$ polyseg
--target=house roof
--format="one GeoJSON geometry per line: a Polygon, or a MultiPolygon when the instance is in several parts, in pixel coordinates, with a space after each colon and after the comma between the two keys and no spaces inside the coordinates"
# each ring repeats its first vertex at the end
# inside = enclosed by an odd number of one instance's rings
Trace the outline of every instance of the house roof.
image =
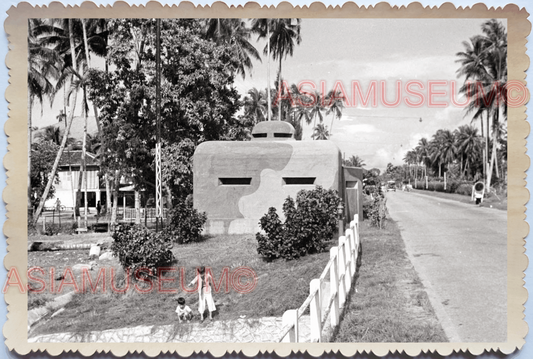
{"type": "MultiPolygon", "coordinates": [[[[80,166],[82,162],[82,150],[72,150],[70,151],[64,150],[62,156],[60,160],[60,166],[68,166],[69,164],[75,166],[80,166]]],[[[86,151],[86,165],[89,166],[94,165],[98,165],[95,154],[86,151]]]]}

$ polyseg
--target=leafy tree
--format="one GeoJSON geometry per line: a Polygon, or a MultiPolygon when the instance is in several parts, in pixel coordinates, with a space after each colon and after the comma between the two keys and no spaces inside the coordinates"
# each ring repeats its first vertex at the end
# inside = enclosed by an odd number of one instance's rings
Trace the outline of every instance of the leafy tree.
{"type": "MultiPolygon", "coordinates": [[[[32,158],[30,177],[31,192],[30,199],[33,207],[37,206],[45,191],[46,185],[52,173],[53,166],[56,155],[60,146],[52,141],[41,141],[31,144],[32,158]]],[[[47,200],[54,197],[55,191],[55,184],[59,183],[59,178],[57,172],[53,174],[52,180],[52,184],[46,195],[45,200],[47,200]]]]}
{"type": "MultiPolygon", "coordinates": [[[[162,137],[165,187],[168,203],[192,193],[191,158],[197,144],[207,140],[232,140],[242,135],[243,124],[234,116],[241,105],[237,91],[233,86],[234,75],[239,64],[239,60],[232,48],[224,44],[219,45],[205,38],[203,24],[198,20],[188,19],[162,20],[161,31],[162,76],[161,91],[161,131],[162,137]]],[[[153,188],[155,181],[156,112],[155,107],[155,35],[144,29],[150,28],[150,19],[117,19],[110,23],[112,30],[110,41],[115,46],[109,51],[108,60],[115,68],[108,72],[93,70],[91,74],[90,99],[94,101],[101,110],[102,140],[106,150],[102,152],[102,165],[115,174],[115,181],[122,175],[131,177],[137,189],[153,188]]]]}
{"type": "Polygon", "coordinates": [[[241,19],[235,18],[225,19],[214,18],[205,20],[205,37],[214,41],[219,45],[223,44],[232,48],[239,61],[239,63],[235,70],[245,79],[246,70],[251,71],[253,67],[251,58],[261,61],[260,55],[254,46],[250,42],[252,31],[247,25],[247,22],[241,19]]]}

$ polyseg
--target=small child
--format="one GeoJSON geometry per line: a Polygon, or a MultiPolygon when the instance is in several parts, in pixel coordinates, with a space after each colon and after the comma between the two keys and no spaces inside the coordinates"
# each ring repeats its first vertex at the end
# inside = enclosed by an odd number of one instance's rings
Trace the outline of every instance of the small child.
{"type": "Polygon", "coordinates": [[[180,324],[183,320],[187,320],[187,322],[190,322],[193,316],[192,311],[188,305],[187,307],[184,297],[180,297],[176,300],[178,301],[178,305],[176,309],[176,313],[178,314],[178,319],[180,324]]]}
{"type": "Polygon", "coordinates": [[[205,267],[203,266],[197,269],[197,275],[193,281],[188,286],[193,286],[200,279],[200,287],[198,291],[199,295],[199,305],[198,309],[201,317],[201,321],[205,320],[204,319],[204,315],[206,304],[207,303],[209,314],[209,319],[212,320],[212,314],[216,309],[216,307],[212,295],[208,279],[213,279],[209,273],[206,278],[205,271],[205,267]]]}

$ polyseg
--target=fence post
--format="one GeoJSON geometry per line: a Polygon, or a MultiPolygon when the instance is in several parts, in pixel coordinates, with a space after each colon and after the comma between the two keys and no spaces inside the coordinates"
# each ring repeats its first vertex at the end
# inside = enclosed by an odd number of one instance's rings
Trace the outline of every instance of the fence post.
{"type": "Polygon", "coordinates": [[[346,230],[349,231],[349,236],[348,236],[350,244],[350,271],[352,279],[355,274],[356,270],[356,252],[355,235],[353,229],[349,228],[351,229],[346,230]]]}
{"type": "Polygon", "coordinates": [[[315,293],[312,298],[310,305],[310,320],[311,342],[321,342],[321,306],[320,299],[321,295],[320,280],[318,279],[313,279],[310,283],[310,293],[315,293]]]}
{"type": "Polygon", "coordinates": [[[343,275],[345,276],[346,263],[345,256],[345,237],[341,236],[339,239],[338,256],[338,273],[339,283],[339,305],[341,309],[343,307],[346,299],[346,295],[345,278],[344,280],[343,275]]]}
{"type": "Polygon", "coordinates": [[[337,257],[339,252],[337,247],[332,247],[330,250],[330,260],[332,261],[332,265],[330,267],[330,295],[333,296],[333,301],[332,306],[330,312],[330,323],[332,328],[335,328],[339,323],[339,319],[340,315],[339,310],[339,295],[338,266],[337,268],[338,261],[337,257]]]}
{"type": "Polygon", "coordinates": [[[293,343],[295,342],[299,342],[299,338],[298,317],[298,310],[286,310],[282,317],[282,323],[283,327],[290,325],[294,326],[292,328],[284,338],[282,338],[282,342],[289,342],[293,343]]]}
{"type": "Polygon", "coordinates": [[[346,284],[345,283],[346,293],[350,292],[351,284],[351,253],[350,238],[345,236],[345,244],[344,248],[345,258],[345,275],[344,279],[346,284]]]}

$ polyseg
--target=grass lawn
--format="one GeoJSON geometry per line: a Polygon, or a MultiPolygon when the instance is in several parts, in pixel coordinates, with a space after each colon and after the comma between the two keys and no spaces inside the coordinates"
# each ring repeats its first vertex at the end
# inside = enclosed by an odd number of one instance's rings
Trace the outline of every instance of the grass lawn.
{"type": "MultiPolygon", "coordinates": [[[[475,205],[475,202],[471,200],[471,196],[464,195],[455,193],[449,193],[433,191],[413,189],[412,191],[421,194],[441,198],[459,201],[468,204],[475,205]]],[[[496,195],[492,194],[488,198],[484,198],[482,203],[479,205],[482,207],[487,207],[502,210],[507,210],[507,196],[499,196],[499,199],[496,195]]]]}
{"type": "MultiPolygon", "coordinates": [[[[189,283],[194,277],[195,268],[202,265],[211,268],[215,281],[219,282],[223,267],[229,267],[230,274],[238,267],[247,267],[253,270],[257,277],[257,285],[251,293],[239,293],[230,287],[228,294],[223,291],[213,294],[217,309],[214,320],[235,319],[241,317],[281,316],[286,310],[298,308],[309,294],[309,282],[314,278],[318,278],[329,259],[329,251],[305,257],[292,261],[279,260],[265,263],[256,252],[257,242],[254,235],[233,235],[208,238],[202,242],[184,245],[175,245],[173,251],[178,261],[176,267],[185,269],[185,283],[189,283]]],[[[133,283],[125,293],[121,294],[111,290],[111,284],[119,289],[125,287],[124,273],[117,260],[97,261],[97,266],[92,273],[93,283],[96,282],[98,270],[106,268],[106,291],[102,290],[102,281],[99,282],[98,290],[94,294],[90,290],[75,295],[73,300],[65,306],[65,310],[52,317],[50,313],[32,331],[32,335],[59,332],[82,332],[143,325],[163,325],[177,323],[177,318],[174,312],[177,305],[175,298],[182,295],[195,314],[197,314],[198,293],[184,293],[180,288],[180,270],[168,274],[163,282],[153,281],[154,289],[144,294],[133,288],[133,283]],[[165,290],[177,290],[177,293],[164,293],[158,290],[158,283],[165,290]],[[110,270],[115,270],[115,277],[112,284],[110,270]]],[[[89,250],[68,250],[53,252],[28,252],[29,266],[38,266],[44,269],[46,276],[44,280],[50,288],[49,269],[54,266],[56,275],[63,272],[65,268],[78,263],[90,263],[89,250]]],[[[30,293],[28,303],[30,308],[45,305],[56,294],[44,293],[30,293]]],[[[89,240],[96,242],[97,238],[90,238],[91,234],[70,236],[78,241],[89,240]]],[[[76,283],[81,287],[81,275],[75,272],[76,283]]],[[[73,285],[65,286],[64,292],[74,290],[73,285]]],[[[57,289],[62,281],[51,279],[57,289]]],[[[144,288],[148,290],[148,283],[144,283],[144,288]]],[[[54,240],[59,240],[58,236],[53,236],[54,240]]],[[[40,240],[34,237],[29,240],[40,240]]]]}
{"type": "Polygon", "coordinates": [[[337,342],[446,342],[447,339],[435,315],[423,286],[417,274],[407,256],[401,234],[395,222],[387,219],[385,228],[381,230],[370,226],[368,220],[362,223],[360,231],[363,251],[362,262],[356,284],[357,292],[352,292],[347,304],[339,329],[334,339],[337,342]]]}

